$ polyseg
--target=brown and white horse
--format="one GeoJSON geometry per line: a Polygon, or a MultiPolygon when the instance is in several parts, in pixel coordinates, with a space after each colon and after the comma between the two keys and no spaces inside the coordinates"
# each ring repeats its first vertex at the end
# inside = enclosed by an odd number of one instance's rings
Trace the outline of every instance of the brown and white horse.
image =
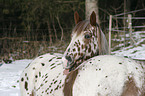
{"type": "Polygon", "coordinates": [[[90,20],[86,20],[82,21],[77,12],[74,16],[76,25],[73,30],[72,35],[72,39],[68,47],[64,53],[64,55],[58,54],[52,54],[54,55],[46,54],[38,57],[27,66],[23,72],[21,76],[20,83],[21,95],[24,96],[144,96],[145,92],[144,88],[145,86],[144,73],[145,75],[144,67],[140,64],[139,64],[132,60],[120,57],[108,55],[103,55],[108,53],[108,47],[106,39],[103,33],[100,28],[96,22],[96,16],[93,11],[90,17],[90,20]],[[100,35],[97,34],[97,29],[100,33],[100,35]],[[101,57],[97,55],[102,54],[101,57]]]}

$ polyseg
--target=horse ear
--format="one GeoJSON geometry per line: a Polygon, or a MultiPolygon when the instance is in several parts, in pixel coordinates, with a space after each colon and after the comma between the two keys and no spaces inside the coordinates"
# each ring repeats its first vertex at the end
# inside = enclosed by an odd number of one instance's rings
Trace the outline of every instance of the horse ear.
{"type": "Polygon", "coordinates": [[[90,23],[92,26],[96,26],[96,15],[94,11],[93,11],[90,17],[90,23]]]}
{"type": "Polygon", "coordinates": [[[82,22],[82,20],[79,15],[77,11],[74,13],[74,16],[75,24],[78,24],[81,20],[82,22]]]}

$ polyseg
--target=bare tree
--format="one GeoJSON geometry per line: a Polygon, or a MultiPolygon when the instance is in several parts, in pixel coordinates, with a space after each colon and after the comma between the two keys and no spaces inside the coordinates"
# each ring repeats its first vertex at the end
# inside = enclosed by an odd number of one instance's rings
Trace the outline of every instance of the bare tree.
{"type": "Polygon", "coordinates": [[[63,29],[60,22],[58,15],[57,14],[56,18],[58,22],[59,26],[61,30],[61,42],[63,39],[64,34],[63,29]]]}
{"type": "Polygon", "coordinates": [[[86,16],[86,19],[90,20],[89,19],[92,12],[93,10],[96,14],[96,20],[98,24],[100,24],[99,17],[98,3],[99,0],[85,0],[85,4],[86,14],[85,12],[86,16]]]}
{"type": "Polygon", "coordinates": [[[49,35],[49,41],[50,39],[49,44],[52,45],[52,34],[50,25],[50,21],[48,20],[47,19],[47,23],[49,35]]]}

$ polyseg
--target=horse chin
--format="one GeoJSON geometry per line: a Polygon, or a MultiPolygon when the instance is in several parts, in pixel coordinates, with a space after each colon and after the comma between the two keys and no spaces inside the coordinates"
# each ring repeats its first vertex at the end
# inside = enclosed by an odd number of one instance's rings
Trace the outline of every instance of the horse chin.
{"type": "Polygon", "coordinates": [[[64,75],[68,75],[70,73],[69,70],[70,69],[65,69],[63,72],[64,75]]]}
{"type": "Polygon", "coordinates": [[[67,75],[76,69],[74,67],[75,64],[74,63],[69,65],[73,65],[68,67],[70,68],[65,68],[63,72],[65,74],[63,75],[67,75]]]}
{"type": "Polygon", "coordinates": [[[80,63],[77,67],[75,62],[74,64],[73,62],[72,66],[69,67],[71,68],[65,68],[64,72],[63,70],[64,75],[67,75],[72,72],[78,69],[81,65],[80,63]]]}
{"type": "Polygon", "coordinates": [[[72,70],[73,68],[73,66],[69,66],[69,68],[65,67],[63,73],[65,74],[63,75],[67,75],[72,72],[70,71],[74,71],[72,70]]]}

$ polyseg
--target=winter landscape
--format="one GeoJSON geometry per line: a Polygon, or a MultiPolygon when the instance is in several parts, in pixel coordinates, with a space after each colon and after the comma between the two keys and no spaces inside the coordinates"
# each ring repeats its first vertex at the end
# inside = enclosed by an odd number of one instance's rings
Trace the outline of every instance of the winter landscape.
{"type": "Polygon", "coordinates": [[[93,20],[99,24],[106,37],[108,42],[111,41],[111,55],[115,55],[135,60],[140,63],[142,63],[145,67],[145,13],[145,0],[46,0],[29,0],[1,0],[0,5],[1,5],[0,18],[0,78],[0,96],[21,96],[20,93],[19,81],[21,73],[25,68],[32,60],[41,55],[48,53],[59,53],[63,54],[63,53],[68,45],[71,38],[71,34],[74,26],[75,26],[74,14],[77,10],[82,18],[78,18],[79,20],[84,19],[89,20],[90,12],[95,11],[97,19],[93,20]],[[110,40],[109,36],[112,37],[110,40]]]}
{"type": "MultiPolygon", "coordinates": [[[[21,59],[23,60],[19,60],[13,61],[14,62],[8,64],[1,62],[0,71],[1,75],[0,73],[0,91],[1,95],[0,96],[20,96],[19,83],[20,74],[21,74],[24,69],[32,60],[33,59],[28,60],[30,59],[21,59]]],[[[145,62],[145,44],[140,44],[142,45],[134,47],[132,46],[126,47],[116,51],[115,51],[111,53],[118,56],[122,56],[134,59],[141,60],[141,61],[144,60],[145,62]]],[[[143,43],[145,42],[144,39],[139,40],[141,41],[137,41],[140,43],[142,42],[143,43]]]]}

